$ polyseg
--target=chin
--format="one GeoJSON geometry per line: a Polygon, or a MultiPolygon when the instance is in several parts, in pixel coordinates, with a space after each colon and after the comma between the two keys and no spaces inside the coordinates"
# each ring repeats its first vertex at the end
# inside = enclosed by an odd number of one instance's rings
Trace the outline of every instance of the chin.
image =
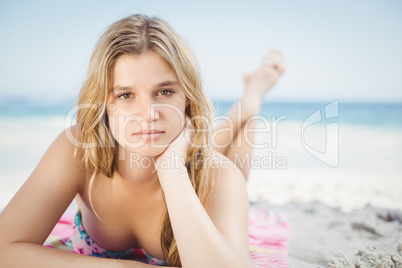
{"type": "Polygon", "coordinates": [[[130,152],[133,156],[137,158],[142,157],[157,157],[161,155],[168,147],[172,141],[174,139],[170,137],[169,138],[165,137],[157,141],[147,141],[147,142],[139,140],[139,139],[123,141],[124,147],[126,151],[130,152]]]}
{"type": "Polygon", "coordinates": [[[141,147],[142,148],[130,149],[131,150],[129,151],[140,156],[141,157],[157,157],[161,155],[166,149],[169,146],[159,146],[156,148],[153,147],[148,144],[141,147]]]}

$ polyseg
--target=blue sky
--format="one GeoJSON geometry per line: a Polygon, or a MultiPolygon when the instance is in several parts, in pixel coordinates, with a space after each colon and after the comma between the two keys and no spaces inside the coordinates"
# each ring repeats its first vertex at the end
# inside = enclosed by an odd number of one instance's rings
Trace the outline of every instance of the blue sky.
{"type": "Polygon", "coordinates": [[[108,25],[124,16],[136,13],[156,15],[168,21],[189,44],[199,60],[206,90],[212,99],[236,99],[242,96],[242,74],[257,67],[263,55],[271,48],[281,50],[285,55],[286,74],[265,99],[284,101],[402,101],[402,1],[272,1],[254,0],[250,1],[157,1],[0,1],[0,98],[9,95],[46,101],[55,101],[76,96],[84,79],[89,58],[96,42],[108,25]]]}

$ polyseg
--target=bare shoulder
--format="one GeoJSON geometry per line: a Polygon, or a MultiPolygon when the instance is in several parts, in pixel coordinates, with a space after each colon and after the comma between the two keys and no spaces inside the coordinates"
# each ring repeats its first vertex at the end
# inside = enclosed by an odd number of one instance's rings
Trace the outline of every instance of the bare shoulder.
{"type": "Polygon", "coordinates": [[[76,125],[74,125],[64,130],[58,137],[55,142],[55,146],[61,151],[65,152],[65,159],[66,168],[71,168],[72,174],[77,184],[79,189],[84,188],[88,177],[88,173],[83,160],[84,156],[82,148],[82,144],[78,141],[78,129],[76,125]]]}
{"type": "Polygon", "coordinates": [[[210,171],[212,176],[215,190],[222,191],[220,187],[224,187],[226,189],[233,186],[234,188],[237,184],[237,187],[246,187],[246,182],[244,177],[240,169],[228,158],[222,154],[216,151],[213,151],[212,158],[210,162],[210,167],[211,167],[210,171]]]}
{"type": "Polygon", "coordinates": [[[237,198],[234,202],[239,202],[239,205],[247,203],[248,208],[248,202],[247,185],[243,175],[240,169],[228,158],[222,154],[218,152],[214,151],[212,155],[212,159],[210,162],[210,172],[212,180],[211,187],[211,192],[209,197],[206,203],[207,209],[211,214],[214,211],[218,211],[221,204],[225,206],[226,202],[229,202],[235,195],[237,198]]]}
{"type": "Polygon", "coordinates": [[[51,159],[57,162],[62,161],[65,168],[71,168],[70,172],[78,176],[78,177],[82,177],[86,175],[85,166],[83,161],[83,157],[82,144],[78,140],[78,131],[76,125],[74,125],[62,131],[53,143],[48,150],[50,153],[50,155],[57,155],[57,159],[51,159]]]}
{"type": "Polygon", "coordinates": [[[70,185],[70,187],[78,189],[84,184],[86,175],[86,170],[82,160],[83,158],[82,150],[77,146],[77,126],[71,126],[60,133],[58,136],[46,151],[36,168],[30,177],[38,177],[38,180],[52,180],[61,182],[63,180],[70,185]]]}

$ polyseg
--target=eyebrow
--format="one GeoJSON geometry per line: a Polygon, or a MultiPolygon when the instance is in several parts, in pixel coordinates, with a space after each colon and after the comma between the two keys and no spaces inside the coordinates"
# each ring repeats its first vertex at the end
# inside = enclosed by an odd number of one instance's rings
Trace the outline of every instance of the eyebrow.
{"type": "Polygon", "coordinates": [[[178,82],[173,80],[166,80],[168,81],[164,81],[156,85],[158,86],[155,87],[159,87],[172,86],[177,86],[178,84],[178,82]]]}
{"type": "MultiPolygon", "coordinates": [[[[180,84],[177,81],[173,80],[168,80],[161,82],[157,84],[154,86],[155,88],[171,86],[177,86],[180,84]]],[[[123,91],[130,90],[133,88],[126,86],[117,86],[113,88],[112,87],[112,91],[123,91]]]]}

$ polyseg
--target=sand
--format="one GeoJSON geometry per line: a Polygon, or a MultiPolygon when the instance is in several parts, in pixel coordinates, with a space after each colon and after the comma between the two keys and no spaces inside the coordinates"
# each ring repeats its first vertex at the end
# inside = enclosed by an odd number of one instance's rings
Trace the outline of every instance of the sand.
{"type": "Polygon", "coordinates": [[[402,267],[402,186],[397,173],[389,173],[387,177],[382,174],[346,171],[341,169],[336,169],[332,171],[315,169],[316,170],[301,170],[271,171],[253,170],[248,184],[249,196],[250,200],[283,210],[287,215],[292,228],[292,235],[289,247],[289,267],[301,268],[306,267],[328,267],[332,268],[349,267],[402,267]]]}
{"type": "Polygon", "coordinates": [[[287,204],[280,207],[288,215],[292,228],[292,236],[289,248],[289,267],[329,267],[333,268],[348,267],[402,267],[402,224],[401,219],[402,211],[376,208],[369,205],[362,209],[357,209],[347,213],[339,209],[334,209],[318,201],[301,204],[287,204]]]}

